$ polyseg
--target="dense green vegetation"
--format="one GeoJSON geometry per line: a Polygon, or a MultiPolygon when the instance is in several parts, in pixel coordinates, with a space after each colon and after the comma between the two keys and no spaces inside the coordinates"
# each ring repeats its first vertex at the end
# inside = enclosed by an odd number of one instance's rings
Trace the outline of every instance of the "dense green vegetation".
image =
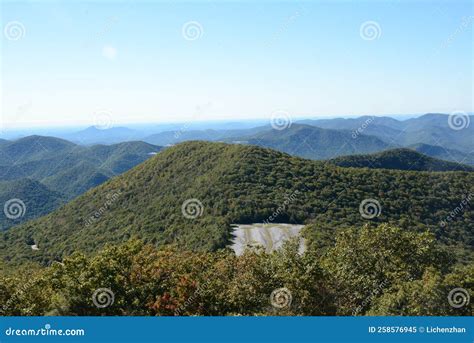
{"type": "Polygon", "coordinates": [[[61,192],[68,198],[72,198],[80,194],[85,190],[83,185],[88,184],[95,186],[107,179],[125,171],[144,161],[152,155],[149,154],[158,152],[161,148],[144,142],[127,142],[111,145],[96,145],[87,147],[74,144],[58,138],[37,136],[29,136],[18,140],[0,145],[0,180],[4,181],[25,178],[30,178],[42,182],[54,191],[61,192]],[[101,181],[94,184],[93,180],[101,181]]]}
{"type": "Polygon", "coordinates": [[[54,154],[59,154],[70,151],[75,147],[75,144],[58,138],[33,135],[13,141],[3,142],[0,146],[0,166],[8,166],[21,164],[26,162],[37,161],[50,158],[54,154]]]}
{"type": "Polygon", "coordinates": [[[231,138],[225,141],[238,142],[266,147],[288,153],[292,155],[312,159],[327,159],[343,155],[347,155],[359,153],[370,153],[375,152],[389,148],[391,146],[374,136],[360,135],[355,137],[351,131],[345,130],[322,129],[314,126],[298,124],[294,124],[280,131],[277,129],[267,130],[248,136],[243,136],[231,138]]]}
{"type": "Polygon", "coordinates": [[[111,145],[96,145],[88,147],[80,146],[64,140],[52,137],[30,136],[12,142],[6,141],[0,144],[0,203],[2,207],[6,200],[18,198],[27,204],[26,214],[13,221],[0,215],[0,223],[3,229],[30,219],[49,213],[65,201],[69,200],[102,183],[114,176],[118,175],[144,161],[162,148],[143,142],[128,142],[111,145]]]}
{"type": "Polygon", "coordinates": [[[426,156],[413,150],[407,149],[393,149],[374,154],[366,155],[355,155],[339,157],[328,161],[331,163],[343,167],[367,168],[382,169],[413,170],[414,171],[474,171],[474,167],[469,166],[452,162],[445,161],[426,156]]]}
{"type": "Polygon", "coordinates": [[[432,231],[443,244],[450,244],[466,261],[473,246],[474,213],[466,197],[474,193],[474,174],[467,172],[413,172],[388,170],[340,168],[323,162],[305,160],[267,149],[252,146],[199,142],[187,142],[168,149],[131,170],[89,191],[51,214],[10,229],[0,236],[0,255],[9,265],[33,260],[45,265],[54,260],[59,260],[75,251],[95,252],[106,244],[123,242],[134,236],[156,245],[175,243],[180,248],[205,251],[213,251],[228,245],[231,223],[249,223],[266,221],[290,195],[298,191],[297,195],[274,220],[278,222],[307,223],[306,235],[309,240],[320,241],[321,235],[329,239],[336,229],[371,223],[391,223],[410,231],[432,231]],[[180,210],[184,200],[198,198],[203,206],[202,215],[194,219],[185,218],[180,210]],[[381,205],[381,214],[371,219],[365,219],[358,210],[363,199],[376,199],[381,205]],[[26,243],[33,241],[38,245],[39,251],[32,251],[26,243]]]}
{"type": "Polygon", "coordinates": [[[0,231],[27,220],[39,217],[52,211],[66,202],[66,198],[60,193],[51,190],[42,184],[36,181],[28,179],[21,179],[7,182],[0,180],[0,231]],[[8,200],[11,202],[9,206],[8,200]]]}
{"type": "Polygon", "coordinates": [[[216,252],[194,252],[168,247],[158,248],[133,240],[121,246],[108,247],[92,257],[77,253],[47,268],[26,273],[21,270],[16,274],[0,277],[0,314],[9,315],[285,315],[472,315],[472,303],[460,303],[460,307],[452,307],[448,298],[453,289],[462,288],[469,292],[474,291],[474,267],[456,265],[452,256],[441,248],[431,234],[410,232],[385,225],[374,228],[365,227],[340,231],[323,255],[312,249],[303,254],[298,254],[298,241],[290,241],[280,250],[269,254],[255,247],[238,257],[228,250],[216,252]],[[281,293],[282,297],[271,297],[281,293]]]}

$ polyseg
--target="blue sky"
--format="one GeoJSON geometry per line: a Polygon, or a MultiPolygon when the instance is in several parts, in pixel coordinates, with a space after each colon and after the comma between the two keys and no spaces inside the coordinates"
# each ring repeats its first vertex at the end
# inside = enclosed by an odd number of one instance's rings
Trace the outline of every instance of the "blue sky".
{"type": "Polygon", "coordinates": [[[408,114],[432,112],[473,111],[472,71],[473,67],[472,39],[474,16],[471,1],[398,1],[336,1],[287,2],[267,1],[214,2],[148,1],[129,2],[95,1],[2,1],[1,65],[2,69],[2,114],[4,127],[19,126],[92,124],[97,112],[107,111],[116,123],[188,121],[193,120],[264,118],[276,111],[286,111],[295,117],[311,117],[372,114],[408,114]],[[192,22],[190,32],[183,32],[186,23],[192,22]],[[20,31],[10,32],[12,25],[17,25],[20,31]],[[368,21],[368,31],[361,30],[368,21]],[[192,37],[193,25],[198,34],[192,37]]]}

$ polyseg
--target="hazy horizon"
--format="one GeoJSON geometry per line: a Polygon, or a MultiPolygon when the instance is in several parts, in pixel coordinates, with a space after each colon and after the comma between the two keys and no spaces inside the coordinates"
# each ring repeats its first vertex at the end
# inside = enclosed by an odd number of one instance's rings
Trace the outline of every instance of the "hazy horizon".
{"type": "Polygon", "coordinates": [[[2,119],[4,127],[92,126],[106,119],[115,127],[129,123],[159,123],[223,120],[228,121],[270,118],[273,113],[283,111],[294,118],[311,117],[333,117],[396,113],[412,115],[433,112],[450,113],[455,111],[472,112],[472,76],[466,70],[472,69],[472,5],[469,1],[447,2],[380,3],[316,2],[240,3],[124,2],[17,2],[2,2],[2,22],[3,34],[1,42],[2,68],[2,119]]]}
{"type": "MultiPolygon", "coordinates": [[[[99,130],[108,130],[116,128],[127,128],[137,130],[153,131],[162,126],[169,127],[169,130],[173,130],[174,127],[186,125],[186,130],[200,130],[208,128],[212,128],[217,125],[236,124],[245,125],[248,127],[255,127],[263,125],[271,125],[269,118],[263,116],[259,117],[236,119],[218,119],[187,121],[146,122],[132,122],[114,123],[105,127],[99,125],[89,124],[76,124],[66,125],[63,123],[58,125],[30,126],[0,127],[0,137],[5,135],[5,133],[15,134],[23,132],[37,132],[39,133],[51,131],[51,133],[58,132],[74,132],[96,127],[99,130]]],[[[436,112],[430,113],[407,114],[374,114],[352,115],[336,115],[292,117],[288,120],[292,123],[297,123],[304,120],[347,119],[353,119],[363,117],[387,117],[402,121],[420,117],[429,114],[439,114],[448,116],[451,114],[436,112]]],[[[474,113],[468,111],[466,114],[472,116],[474,113]]]]}

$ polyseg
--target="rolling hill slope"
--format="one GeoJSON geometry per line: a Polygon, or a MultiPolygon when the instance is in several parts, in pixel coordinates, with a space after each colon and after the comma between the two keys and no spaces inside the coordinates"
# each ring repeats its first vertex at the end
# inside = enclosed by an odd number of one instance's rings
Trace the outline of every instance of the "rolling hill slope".
{"type": "Polygon", "coordinates": [[[9,141],[0,145],[0,165],[20,164],[25,162],[38,161],[47,158],[53,154],[60,154],[69,151],[75,147],[75,144],[59,138],[33,135],[13,141],[9,141]]]}
{"type": "Polygon", "coordinates": [[[14,220],[0,219],[2,230],[30,219],[49,213],[63,203],[104,182],[114,176],[118,175],[144,161],[159,151],[161,147],[142,142],[129,142],[112,145],[97,145],[89,147],[79,146],[64,140],[52,137],[30,136],[12,142],[8,141],[0,145],[0,160],[6,165],[0,165],[0,206],[10,199],[19,199],[25,202],[28,210],[25,215],[14,220]]]}
{"type": "Polygon", "coordinates": [[[181,247],[199,250],[214,250],[229,244],[231,223],[247,223],[269,221],[308,224],[306,235],[310,239],[323,228],[338,228],[367,223],[393,222],[404,229],[417,231],[432,230],[443,243],[453,243],[468,249],[473,246],[474,212],[469,206],[442,226],[445,220],[467,195],[474,193],[474,174],[465,172],[432,173],[369,169],[350,169],[333,166],[323,162],[304,160],[279,152],[254,146],[199,142],[187,142],[168,149],[131,170],[96,187],[51,214],[15,227],[0,235],[0,257],[6,261],[16,263],[32,260],[45,264],[79,250],[91,253],[109,243],[124,242],[134,235],[154,244],[174,243],[181,247]],[[369,219],[361,215],[360,205],[368,199],[381,207],[379,215],[369,219]],[[27,244],[34,241],[40,250],[33,252],[27,244]],[[276,210],[283,207],[279,214],[273,218],[276,210]]]}
{"type": "Polygon", "coordinates": [[[41,183],[28,179],[21,179],[12,181],[4,181],[0,182],[0,231],[7,229],[22,222],[47,214],[60,206],[66,202],[65,196],[58,192],[53,191],[41,183]]]}
{"type": "Polygon", "coordinates": [[[0,181],[28,178],[42,182],[54,191],[63,193],[69,199],[73,198],[90,188],[96,186],[111,177],[120,174],[151,157],[153,153],[160,151],[161,147],[142,142],[127,142],[110,145],[96,145],[88,147],[80,146],[55,137],[30,136],[9,143],[0,147],[1,160],[4,164],[0,164],[0,181]]]}

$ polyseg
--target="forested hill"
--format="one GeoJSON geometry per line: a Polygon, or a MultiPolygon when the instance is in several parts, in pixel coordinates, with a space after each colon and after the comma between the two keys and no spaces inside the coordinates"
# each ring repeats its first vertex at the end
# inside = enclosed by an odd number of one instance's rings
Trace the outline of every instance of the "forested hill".
{"type": "Polygon", "coordinates": [[[474,167],[458,163],[446,161],[430,157],[410,149],[393,149],[374,154],[345,156],[329,160],[330,163],[343,167],[369,168],[380,169],[393,169],[402,170],[425,171],[474,171],[474,167]]]}
{"type": "Polygon", "coordinates": [[[62,139],[44,136],[29,136],[13,141],[0,141],[0,199],[3,199],[2,204],[11,199],[17,199],[25,204],[22,214],[13,220],[4,215],[0,215],[0,230],[6,229],[12,226],[51,212],[64,202],[68,201],[114,176],[120,174],[144,161],[161,150],[161,147],[142,142],[127,142],[109,145],[80,146],[62,139]]]}
{"type": "Polygon", "coordinates": [[[51,190],[40,182],[25,178],[11,181],[0,181],[0,203],[2,206],[0,209],[0,231],[28,220],[47,214],[60,206],[66,202],[66,198],[63,194],[51,190]]]}
{"type": "Polygon", "coordinates": [[[91,190],[49,215],[12,228],[0,236],[0,255],[6,262],[33,260],[46,264],[78,250],[94,252],[108,243],[119,243],[135,236],[155,244],[174,243],[179,247],[201,250],[213,250],[224,247],[228,243],[231,223],[249,223],[266,221],[280,208],[279,215],[270,220],[277,222],[312,223],[307,233],[309,238],[316,236],[323,229],[332,229],[367,223],[392,222],[406,230],[422,231],[428,229],[434,232],[441,241],[468,248],[473,246],[474,214],[469,204],[453,214],[467,196],[474,193],[474,174],[466,172],[445,172],[436,173],[387,170],[342,168],[322,162],[306,160],[268,149],[253,146],[200,142],[188,142],[171,147],[129,171],[91,190]],[[367,209],[367,201],[380,208],[372,219],[367,219],[373,213],[367,209]],[[36,243],[40,250],[32,251],[28,243],[36,243]],[[183,216],[183,204],[191,199],[191,206],[186,207],[183,216]]]}

